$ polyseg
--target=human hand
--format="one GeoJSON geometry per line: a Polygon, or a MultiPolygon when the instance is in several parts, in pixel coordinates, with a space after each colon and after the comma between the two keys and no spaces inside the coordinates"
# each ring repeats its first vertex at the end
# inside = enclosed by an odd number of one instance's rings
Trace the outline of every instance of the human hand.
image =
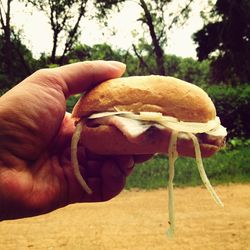
{"type": "Polygon", "coordinates": [[[51,69],[40,70],[31,75],[0,98],[0,219],[4,220],[39,215],[76,202],[90,202],[107,200],[115,196],[123,189],[127,175],[131,172],[135,162],[146,160],[149,156],[136,157],[130,156],[99,156],[87,151],[85,155],[85,150],[79,144],[78,153],[78,160],[85,179],[93,191],[93,195],[88,195],[79,184],[74,174],[70,158],[70,145],[74,127],[74,123],[69,113],[65,113],[66,109],[66,99],[70,96],[84,91],[107,79],[119,77],[124,73],[125,65],[117,62],[94,61],[73,64],[51,69]]]}

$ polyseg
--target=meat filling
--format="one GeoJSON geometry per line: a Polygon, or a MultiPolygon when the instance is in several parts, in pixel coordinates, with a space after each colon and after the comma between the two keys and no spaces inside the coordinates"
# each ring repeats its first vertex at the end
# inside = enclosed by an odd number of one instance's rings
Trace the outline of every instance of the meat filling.
{"type": "MultiPolygon", "coordinates": [[[[171,130],[160,125],[152,122],[140,122],[133,120],[125,118],[118,118],[114,116],[110,117],[108,117],[95,119],[87,120],[86,125],[90,127],[97,127],[101,125],[107,125],[114,126],[118,129],[131,141],[132,141],[136,142],[140,135],[143,133],[149,136],[156,133],[157,130],[168,130],[171,134],[171,130]]],[[[221,136],[215,136],[204,133],[197,133],[196,135],[200,144],[207,144],[216,146],[220,148],[221,147],[225,144],[225,137],[221,136]]],[[[187,133],[180,133],[179,136],[183,139],[191,139],[185,134],[187,133]]]]}

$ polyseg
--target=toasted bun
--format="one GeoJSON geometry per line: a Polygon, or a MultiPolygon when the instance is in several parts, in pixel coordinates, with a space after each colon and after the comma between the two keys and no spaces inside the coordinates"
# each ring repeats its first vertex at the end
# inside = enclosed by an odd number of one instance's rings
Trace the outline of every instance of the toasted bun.
{"type": "MultiPolygon", "coordinates": [[[[128,77],[109,80],[97,86],[80,99],[73,109],[72,116],[77,119],[87,117],[94,113],[119,110],[124,111],[138,112],[142,111],[147,112],[160,112],[164,115],[171,116],[183,121],[202,122],[206,122],[215,118],[216,112],[213,102],[203,90],[194,85],[172,77],[156,76],[137,76],[133,77],[128,77]]],[[[129,141],[116,127],[105,125],[94,127],[84,124],[81,140],[84,145],[93,152],[101,154],[144,154],[167,153],[171,134],[170,130],[151,129],[139,137],[136,142],[129,141]]],[[[195,156],[193,144],[189,139],[178,139],[177,150],[180,156],[195,156]]],[[[220,147],[208,144],[201,144],[201,152],[203,157],[208,157],[215,153],[220,147]]]]}
{"type": "Polygon", "coordinates": [[[76,105],[72,114],[75,118],[86,117],[95,112],[116,111],[115,109],[122,111],[141,112],[139,111],[154,112],[160,112],[164,115],[168,115],[183,121],[204,122],[214,119],[216,115],[216,111],[213,103],[207,94],[202,89],[195,85],[172,77],[158,76],[152,75],[154,76],[137,76],[120,78],[109,80],[97,86],[84,96],[76,105]]]}

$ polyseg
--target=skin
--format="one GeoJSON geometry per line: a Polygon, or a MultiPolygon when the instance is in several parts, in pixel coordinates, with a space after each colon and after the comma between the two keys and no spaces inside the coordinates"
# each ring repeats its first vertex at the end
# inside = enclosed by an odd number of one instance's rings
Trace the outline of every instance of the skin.
{"type": "Polygon", "coordinates": [[[112,78],[120,77],[125,72],[125,65],[121,63],[112,61],[93,61],[72,64],[52,69],[43,69],[36,72],[17,85],[0,98],[0,220],[14,219],[44,214],[66,205],[78,202],[95,202],[108,200],[119,194],[124,187],[126,178],[131,172],[135,163],[147,160],[151,156],[102,156],[86,151],[83,146],[79,144],[78,151],[78,156],[81,172],[90,187],[93,191],[93,195],[86,194],[76,179],[74,175],[70,159],[70,143],[75,126],[70,114],[65,112],[66,99],[71,95],[84,92],[103,81],[112,78]]]}

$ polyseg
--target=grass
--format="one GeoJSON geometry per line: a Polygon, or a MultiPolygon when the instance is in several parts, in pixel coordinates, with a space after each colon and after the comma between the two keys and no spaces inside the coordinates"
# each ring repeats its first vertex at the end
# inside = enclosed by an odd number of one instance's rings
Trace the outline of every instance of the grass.
{"type": "MultiPolygon", "coordinates": [[[[208,177],[212,184],[241,183],[250,182],[250,147],[241,146],[233,149],[222,150],[214,156],[203,160],[204,166],[208,177]]],[[[157,155],[151,161],[137,165],[132,175],[128,179],[126,186],[127,189],[135,188],[146,189],[153,189],[165,187],[167,186],[168,174],[168,161],[166,156],[162,155],[157,155]]],[[[195,161],[194,159],[188,158],[178,158],[175,165],[175,176],[174,180],[175,186],[194,186],[202,184],[195,161]]]]}

